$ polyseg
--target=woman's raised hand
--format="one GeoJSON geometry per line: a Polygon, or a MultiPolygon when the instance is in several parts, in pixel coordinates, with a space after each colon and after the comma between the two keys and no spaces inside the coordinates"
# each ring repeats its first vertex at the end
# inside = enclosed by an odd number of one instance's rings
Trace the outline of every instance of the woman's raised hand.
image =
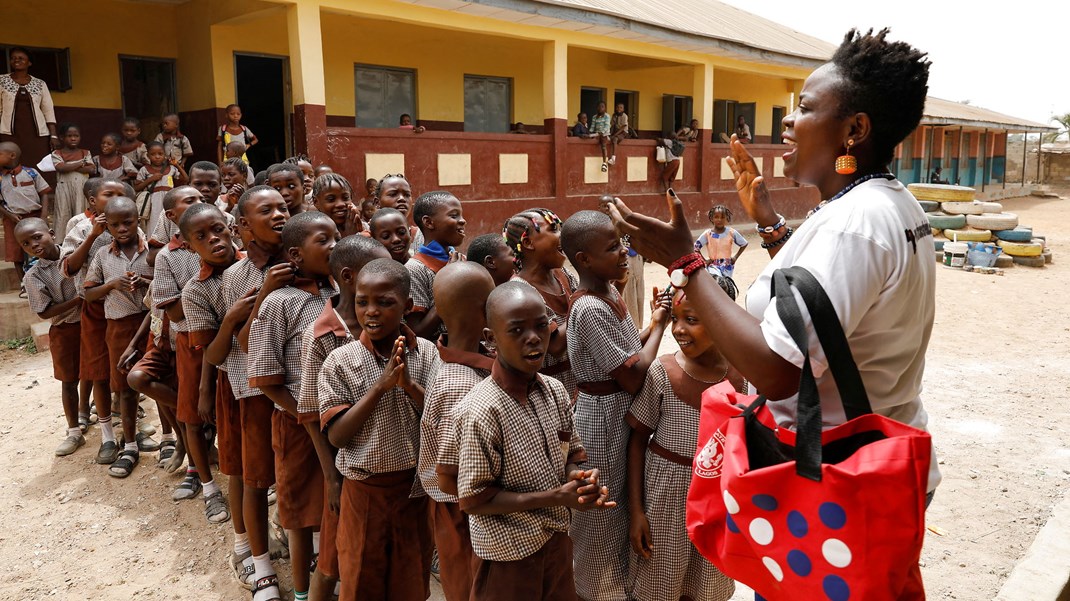
{"type": "Polygon", "coordinates": [[[670,214],[670,221],[666,222],[631,211],[620,198],[614,198],[614,203],[608,203],[606,207],[619,233],[630,237],[631,246],[642,256],[666,267],[681,257],[694,251],[694,241],[680,200],[670,188],[666,193],[670,214]]]}
{"type": "Polygon", "coordinates": [[[778,217],[769,200],[769,192],[765,185],[764,180],[754,160],[735,134],[733,134],[730,143],[730,154],[727,158],[727,162],[735,178],[736,187],[742,205],[752,219],[760,225],[768,225],[777,222],[778,217]]]}

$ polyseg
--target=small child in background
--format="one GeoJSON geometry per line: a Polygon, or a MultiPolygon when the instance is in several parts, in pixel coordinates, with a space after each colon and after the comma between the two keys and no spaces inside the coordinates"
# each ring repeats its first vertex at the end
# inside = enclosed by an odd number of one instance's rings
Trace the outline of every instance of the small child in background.
{"type": "Polygon", "coordinates": [[[481,265],[490,273],[496,287],[510,280],[515,273],[514,256],[505,242],[502,235],[496,234],[485,234],[475,238],[468,246],[466,254],[468,261],[481,265]]]}
{"type": "Polygon", "coordinates": [[[707,260],[707,271],[712,275],[731,279],[734,273],[734,266],[739,257],[746,249],[749,241],[736,230],[728,226],[732,219],[732,212],[725,205],[717,205],[708,212],[708,218],[713,227],[706,230],[699,236],[695,243],[695,250],[701,253],[702,249],[706,248],[707,260]],[[738,246],[738,250],[732,255],[732,245],[738,246]]]}
{"type": "Polygon", "coordinates": [[[238,158],[242,160],[246,174],[246,178],[247,182],[253,182],[256,177],[255,173],[245,158],[247,148],[241,141],[228,143],[225,147],[224,157],[223,162],[233,158],[238,158]]]}
{"type": "Polygon", "coordinates": [[[368,231],[371,218],[379,208],[378,203],[373,199],[365,199],[361,201],[360,210],[361,217],[364,231],[368,231]]]}
{"type": "Polygon", "coordinates": [[[328,173],[334,173],[334,171],[329,165],[321,164],[315,167],[314,176],[318,178],[320,176],[324,175],[328,173]]]}
{"type": "Polygon", "coordinates": [[[221,194],[215,200],[215,205],[225,213],[232,213],[238,201],[248,186],[247,171],[247,166],[240,157],[234,157],[225,160],[220,167],[223,187],[221,194]]]}
{"type": "Polygon", "coordinates": [[[167,162],[180,168],[184,168],[187,160],[193,153],[192,147],[188,139],[181,133],[179,117],[175,112],[163,116],[161,127],[162,131],[156,136],[155,141],[160,142],[164,145],[164,150],[167,162]]]}
{"type": "Polygon", "coordinates": [[[23,251],[38,260],[25,274],[24,281],[30,308],[39,318],[51,320],[48,336],[54,378],[61,383],[61,401],[67,424],[67,435],[55,452],[55,456],[69,456],[86,443],[79,422],[79,367],[81,299],[74,281],[64,277],[60,267],[60,249],[52,232],[45,221],[39,218],[25,218],[14,227],[14,234],[23,251]]]}
{"type": "MultiPolygon", "coordinates": [[[[249,128],[241,124],[242,112],[240,106],[236,104],[231,104],[226,107],[225,111],[227,122],[219,127],[217,135],[217,148],[218,162],[222,163],[225,158],[225,147],[233,142],[241,142],[247,150],[258,143],[258,139],[249,128]]],[[[244,150],[240,158],[249,163],[244,150]]]]}
{"type": "Polygon", "coordinates": [[[632,403],[626,417],[633,431],[628,443],[627,484],[629,497],[631,557],[630,579],[632,595],[637,599],[656,601],[675,601],[686,598],[695,601],[727,601],[734,593],[734,584],[697,551],[688,538],[686,528],[686,502],[698,434],[702,392],[726,380],[738,391],[746,390],[743,378],[720,353],[695,309],[682,290],[669,290],[673,297],[672,334],[681,349],[675,353],[663,355],[650,364],[643,387],[632,403]]]}
{"type": "Polygon", "coordinates": [[[371,237],[383,244],[389,252],[392,259],[404,265],[410,260],[409,250],[410,246],[410,228],[406,222],[404,214],[394,208],[379,208],[369,221],[369,230],[371,237]]]}
{"type": "Polygon", "coordinates": [[[362,200],[376,200],[376,192],[379,185],[379,181],[374,178],[368,178],[365,183],[365,195],[362,200]]]}
{"type": "Polygon", "coordinates": [[[129,157],[119,152],[119,147],[121,143],[121,137],[114,133],[108,133],[102,136],[100,154],[92,158],[96,168],[95,173],[96,177],[111,178],[126,182],[132,181],[136,178],[140,165],[136,166],[129,157]]]}
{"type": "MultiPolygon", "coordinates": [[[[3,218],[6,260],[14,264],[20,283],[24,276],[25,253],[18,243],[14,234],[14,227],[21,220],[28,217],[48,217],[51,206],[51,197],[52,189],[41,175],[34,169],[20,164],[21,150],[15,142],[0,142],[0,214],[3,218]]],[[[65,227],[66,221],[60,227],[65,227]]]]}
{"type": "Polygon", "coordinates": [[[140,139],[141,129],[139,120],[135,118],[132,117],[124,119],[121,129],[122,138],[119,144],[118,151],[131,161],[136,168],[140,168],[149,164],[146,145],[140,139]]]}
{"type": "Polygon", "coordinates": [[[419,247],[417,253],[406,264],[412,278],[412,292],[413,306],[411,311],[406,317],[406,321],[417,335],[435,341],[445,332],[442,326],[442,321],[436,310],[432,290],[435,274],[449,262],[464,258],[456,248],[463,244],[465,220],[461,203],[451,192],[435,191],[422,194],[414,204],[414,218],[428,243],[419,247]]]}
{"type": "Polygon", "coordinates": [[[50,154],[56,170],[56,185],[53,205],[55,213],[54,222],[61,236],[65,236],[67,224],[73,216],[85,211],[85,198],[83,192],[83,185],[96,170],[90,151],[80,148],[80,130],[76,125],[67,123],[60,126],[58,130],[62,147],[50,154]]]}
{"type": "Polygon", "coordinates": [[[143,231],[153,232],[163,213],[162,203],[166,193],[175,187],[187,183],[188,177],[181,164],[169,163],[164,144],[158,140],[147,144],[149,164],[139,170],[134,187],[139,196],[137,208],[143,231]],[[143,198],[141,193],[146,193],[143,198]]]}
{"type": "Polygon", "coordinates": [[[364,223],[357,208],[352,201],[352,189],[347,179],[340,175],[333,172],[317,177],[312,186],[313,200],[315,209],[329,216],[335,224],[342,237],[352,235],[364,231],[364,223]]]}
{"type": "Polygon", "coordinates": [[[640,333],[627,311],[622,298],[614,284],[627,276],[627,252],[609,216],[601,212],[586,210],[572,215],[562,226],[561,245],[579,275],[581,288],[573,295],[568,324],[568,353],[572,370],[578,381],[579,394],[575,407],[576,428],[590,456],[589,468],[599,469],[601,481],[618,505],[605,511],[582,513],[573,518],[570,534],[575,542],[576,574],[576,593],[583,599],[627,599],[627,580],[629,565],[628,510],[625,493],[628,428],[625,415],[635,396],[641,389],[650,365],[654,361],[668,318],[668,311],[663,305],[652,312],[650,327],[640,333]]]}

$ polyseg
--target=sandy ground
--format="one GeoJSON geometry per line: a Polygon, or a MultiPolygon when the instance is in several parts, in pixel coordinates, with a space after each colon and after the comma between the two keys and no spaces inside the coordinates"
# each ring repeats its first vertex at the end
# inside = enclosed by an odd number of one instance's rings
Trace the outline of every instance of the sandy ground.
{"type": "MultiPolygon", "coordinates": [[[[1065,400],[1070,383],[1070,314],[1063,306],[1070,292],[1070,242],[1064,234],[1070,215],[1070,200],[1027,198],[1005,201],[1006,209],[1021,214],[1022,222],[1048,237],[1056,262],[1044,269],[1014,267],[1001,277],[938,269],[937,315],[927,364],[925,402],[945,478],[927,517],[947,535],[928,535],[923,555],[923,572],[931,599],[991,600],[1064,493],[1070,474],[1070,418],[1065,400]]],[[[105,468],[91,463],[100,438],[97,428],[90,429],[87,446],[67,459],[52,456],[64,430],[57,383],[52,379],[49,355],[0,350],[0,400],[9,418],[0,428],[0,451],[8,470],[0,475],[0,534],[0,599],[173,599],[224,600],[248,598],[229,575],[226,563],[230,542],[231,525],[207,525],[200,501],[171,502],[170,491],[180,481],[156,468],[150,457],[125,481],[107,477],[105,468]]],[[[742,255],[736,279],[744,290],[765,263],[764,253],[756,247],[742,255]]],[[[664,270],[648,265],[646,286],[664,284],[664,270]]],[[[752,599],[741,586],[735,599],[752,599]]],[[[674,350],[675,344],[667,337],[663,350],[674,350]]],[[[288,565],[279,561],[284,580],[288,565]]],[[[436,585],[432,599],[442,599],[436,585]]]]}

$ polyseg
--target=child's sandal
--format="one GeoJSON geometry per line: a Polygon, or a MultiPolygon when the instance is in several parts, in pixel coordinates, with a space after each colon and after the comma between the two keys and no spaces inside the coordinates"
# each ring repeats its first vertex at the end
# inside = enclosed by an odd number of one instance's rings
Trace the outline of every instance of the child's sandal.
{"type": "Polygon", "coordinates": [[[176,449],[176,441],[168,440],[163,440],[160,445],[158,460],[158,467],[162,468],[167,461],[169,461],[174,454],[176,449]]]}
{"type": "Polygon", "coordinates": [[[119,455],[115,462],[109,467],[109,475],[118,478],[127,478],[132,472],[134,467],[138,464],[139,458],[139,454],[137,451],[123,450],[119,455]]]}
{"type": "Polygon", "coordinates": [[[256,580],[253,589],[253,601],[283,601],[279,589],[279,581],[277,575],[273,574],[256,580]]]}
{"type": "Polygon", "coordinates": [[[186,475],[182,482],[177,486],[172,495],[172,501],[178,501],[194,498],[201,491],[201,483],[198,472],[191,472],[187,471],[186,475]]]}
{"type": "Polygon", "coordinates": [[[207,521],[214,524],[222,523],[228,521],[231,517],[227,502],[221,490],[204,498],[205,506],[205,513],[207,521]]]}
{"type": "Polygon", "coordinates": [[[253,563],[251,552],[246,552],[240,555],[231,552],[228,563],[233,574],[243,588],[251,591],[253,587],[253,578],[255,571],[255,567],[253,563]]]}

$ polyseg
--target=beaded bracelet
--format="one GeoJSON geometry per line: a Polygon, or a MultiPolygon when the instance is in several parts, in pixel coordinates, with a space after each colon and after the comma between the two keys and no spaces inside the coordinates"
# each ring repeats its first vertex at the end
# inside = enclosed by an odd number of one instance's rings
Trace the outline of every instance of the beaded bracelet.
{"type": "Polygon", "coordinates": [[[756,232],[760,234],[771,234],[777,230],[785,227],[786,223],[785,217],[783,215],[777,214],[779,220],[776,224],[768,226],[756,226],[756,232]]]}
{"type": "Polygon", "coordinates": [[[705,265],[705,260],[699,252],[694,251],[679,258],[669,265],[668,269],[667,269],[670,274],[673,270],[681,269],[695,261],[702,261],[705,265]]]}
{"type": "Polygon", "coordinates": [[[792,235],[794,230],[790,227],[788,227],[785,234],[775,241],[769,242],[762,242],[761,247],[768,250],[779,246],[787,242],[787,241],[792,235]]]}

